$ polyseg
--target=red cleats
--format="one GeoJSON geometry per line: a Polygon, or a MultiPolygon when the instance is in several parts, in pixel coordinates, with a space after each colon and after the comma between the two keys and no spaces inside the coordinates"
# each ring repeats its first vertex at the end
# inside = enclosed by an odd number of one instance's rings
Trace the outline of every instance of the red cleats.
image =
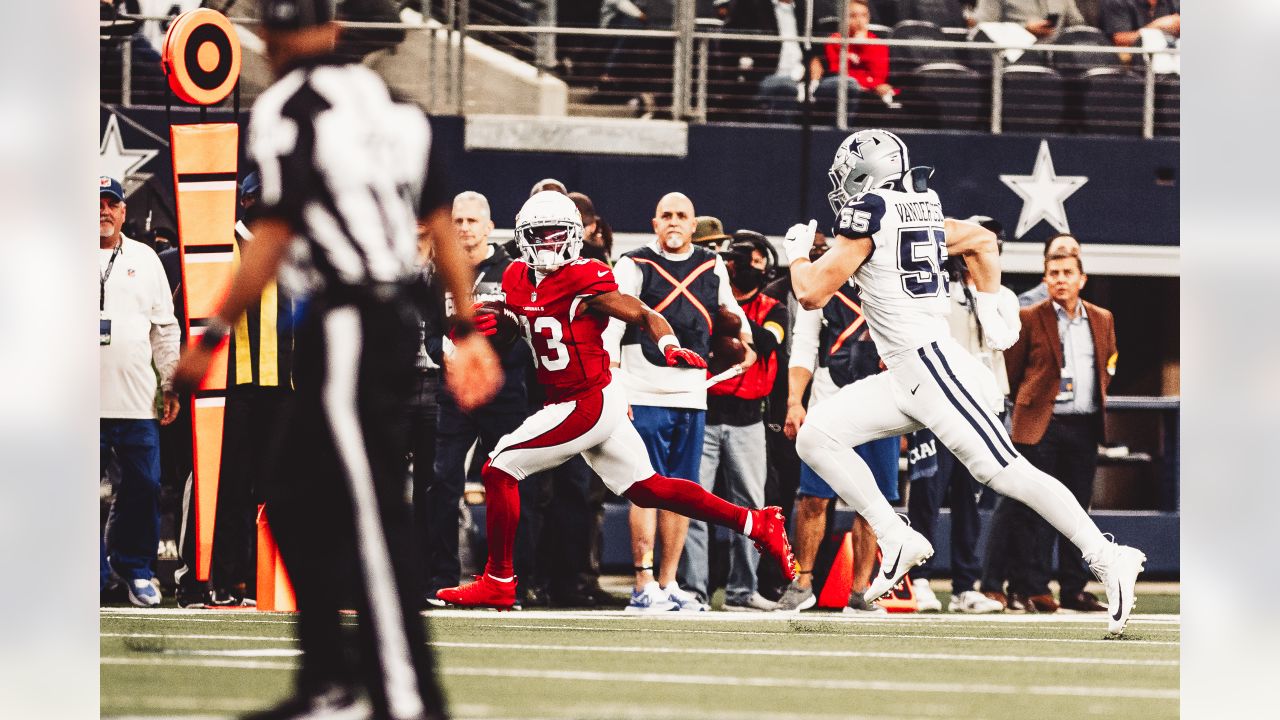
{"type": "Polygon", "coordinates": [[[487,607],[501,609],[511,609],[515,603],[517,581],[514,578],[506,582],[497,581],[486,573],[476,576],[475,582],[451,588],[440,589],[436,594],[439,599],[458,607],[487,607]]]}
{"type": "Polygon", "coordinates": [[[752,531],[749,537],[754,541],[757,549],[773,557],[779,564],[786,579],[793,580],[798,576],[798,565],[785,531],[785,520],[781,512],[781,507],[770,506],[757,510],[749,510],[752,514],[752,531]]]}

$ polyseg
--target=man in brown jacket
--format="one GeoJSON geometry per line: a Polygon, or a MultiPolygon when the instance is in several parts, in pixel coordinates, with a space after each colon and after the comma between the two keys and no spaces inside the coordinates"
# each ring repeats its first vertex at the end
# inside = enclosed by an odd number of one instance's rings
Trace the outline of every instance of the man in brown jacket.
{"type": "MultiPolygon", "coordinates": [[[[1061,481],[1087,510],[1091,498],[1097,461],[1097,445],[1103,437],[1106,394],[1117,358],[1114,318],[1110,311],[1079,299],[1087,279],[1079,255],[1055,254],[1045,258],[1045,278],[1050,298],[1021,310],[1023,332],[1016,344],[1004,353],[1014,405],[1011,436],[1018,450],[1040,469],[1061,481]]],[[[1014,575],[1021,574],[1029,596],[1047,595],[1055,531],[1035,513],[1027,510],[1024,536],[1012,538],[1014,575]]],[[[1082,611],[1105,611],[1095,596],[1083,590],[1091,575],[1079,552],[1070,542],[1058,541],[1060,600],[1061,607],[1082,611]]]]}

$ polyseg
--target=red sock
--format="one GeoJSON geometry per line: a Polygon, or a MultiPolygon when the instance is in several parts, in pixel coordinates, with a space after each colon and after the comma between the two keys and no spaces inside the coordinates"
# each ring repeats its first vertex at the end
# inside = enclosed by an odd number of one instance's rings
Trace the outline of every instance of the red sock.
{"type": "Polygon", "coordinates": [[[486,493],[486,526],[489,557],[485,572],[497,578],[508,578],[513,576],[513,545],[520,514],[520,499],[517,479],[505,472],[495,468],[486,462],[481,473],[486,493]]]}
{"type": "Polygon", "coordinates": [[[655,474],[649,478],[635,483],[624,493],[624,497],[641,507],[653,507],[673,511],[693,519],[727,527],[737,532],[742,532],[749,510],[728,502],[703,489],[699,484],[683,479],[674,479],[655,474]]]}

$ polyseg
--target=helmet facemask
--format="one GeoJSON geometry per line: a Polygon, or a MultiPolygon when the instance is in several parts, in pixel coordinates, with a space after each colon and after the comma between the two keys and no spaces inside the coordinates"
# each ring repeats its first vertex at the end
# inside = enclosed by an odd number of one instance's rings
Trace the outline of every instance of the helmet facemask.
{"type": "Polygon", "coordinates": [[[583,243],[583,229],[579,223],[568,221],[554,222],[542,221],[535,225],[522,225],[516,229],[517,242],[523,259],[529,266],[540,272],[550,272],[577,259],[583,243]]]}

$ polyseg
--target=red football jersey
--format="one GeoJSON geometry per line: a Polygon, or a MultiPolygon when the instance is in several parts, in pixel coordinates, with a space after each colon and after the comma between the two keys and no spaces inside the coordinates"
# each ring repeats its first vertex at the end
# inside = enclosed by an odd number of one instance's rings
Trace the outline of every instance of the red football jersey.
{"type": "Polygon", "coordinates": [[[506,303],[521,319],[522,331],[532,347],[538,380],[546,389],[548,404],[569,401],[606,386],[611,380],[610,360],[601,337],[610,319],[599,313],[585,312],[584,301],[597,295],[619,290],[610,267],[597,260],[580,258],[545,276],[538,283],[533,270],[523,261],[513,261],[505,271],[502,283],[506,303]]]}

